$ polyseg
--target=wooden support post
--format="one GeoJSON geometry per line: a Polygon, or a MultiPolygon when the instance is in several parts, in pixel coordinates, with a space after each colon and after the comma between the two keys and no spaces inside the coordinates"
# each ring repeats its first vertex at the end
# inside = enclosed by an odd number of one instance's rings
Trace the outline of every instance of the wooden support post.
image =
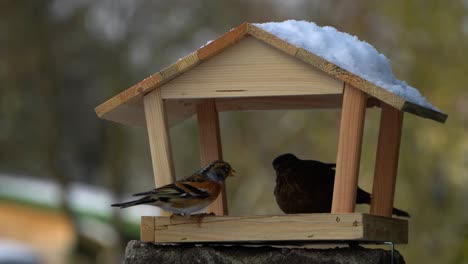
{"type": "Polygon", "coordinates": [[[367,98],[365,93],[358,89],[346,83],[344,89],[342,110],[340,128],[336,170],[332,207],[332,213],[347,213],[354,212],[355,207],[360,161],[362,139],[367,98]]]}
{"type": "MultiPolygon", "coordinates": [[[[222,152],[220,134],[218,114],[216,108],[214,98],[197,105],[197,115],[199,131],[200,152],[201,164],[203,166],[215,160],[222,159],[222,152]]],[[[227,202],[224,188],[217,199],[208,207],[207,211],[208,213],[212,212],[219,216],[227,215],[227,202]]]]}
{"type": "Polygon", "coordinates": [[[377,150],[373,188],[370,214],[391,217],[392,215],[395,187],[398,164],[399,150],[403,117],[403,112],[389,105],[382,102],[381,105],[381,114],[380,127],[377,150]]]}
{"type": "MultiPolygon", "coordinates": [[[[169,131],[167,125],[163,102],[160,89],[156,89],[143,97],[146,122],[149,139],[151,155],[155,184],[158,187],[175,182],[174,171],[172,160],[169,131]]],[[[165,213],[161,211],[162,214],[165,213]]]]}

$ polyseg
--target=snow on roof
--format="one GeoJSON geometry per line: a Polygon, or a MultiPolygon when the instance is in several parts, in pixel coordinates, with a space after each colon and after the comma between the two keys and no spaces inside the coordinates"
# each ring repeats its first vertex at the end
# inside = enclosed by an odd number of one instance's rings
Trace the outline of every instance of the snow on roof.
{"type": "Polygon", "coordinates": [[[357,37],[337,30],[333,27],[327,26],[321,27],[312,22],[291,20],[281,22],[273,22],[254,24],[256,26],[296,46],[303,48],[344,69],[388,91],[401,97],[407,101],[438,111],[438,110],[425,99],[418,90],[404,82],[395,78],[391,68],[390,61],[367,42],[359,40],[357,37]]]}

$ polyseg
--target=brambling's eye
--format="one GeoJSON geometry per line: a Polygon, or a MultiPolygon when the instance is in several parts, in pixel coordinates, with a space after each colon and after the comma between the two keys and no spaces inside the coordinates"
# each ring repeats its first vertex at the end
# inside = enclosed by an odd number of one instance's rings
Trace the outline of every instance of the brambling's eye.
{"type": "Polygon", "coordinates": [[[230,170],[230,166],[229,165],[225,165],[224,167],[223,165],[223,169],[225,172],[229,172],[230,170]]]}

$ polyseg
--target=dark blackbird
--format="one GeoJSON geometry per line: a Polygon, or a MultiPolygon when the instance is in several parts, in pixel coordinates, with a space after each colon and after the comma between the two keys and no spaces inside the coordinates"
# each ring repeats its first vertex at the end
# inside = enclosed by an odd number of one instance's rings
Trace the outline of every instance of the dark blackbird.
{"type": "MultiPolygon", "coordinates": [[[[276,186],[274,192],[277,202],[282,211],[287,214],[306,213],[330,213],[331,211],[335,174],[335,164],[331,163],[327,163],[311,160],[302,160],[290,153],[281,155],[274,159],[272,165],[276,172],[276,186]]],[[[358,187],[357,194],[356,203],[361,204],[370,204],[371,200],[371,195],[358,187]]],[[[407,212],[394,208],[393,214],[399,216],[410,217],[407,212]]]]}

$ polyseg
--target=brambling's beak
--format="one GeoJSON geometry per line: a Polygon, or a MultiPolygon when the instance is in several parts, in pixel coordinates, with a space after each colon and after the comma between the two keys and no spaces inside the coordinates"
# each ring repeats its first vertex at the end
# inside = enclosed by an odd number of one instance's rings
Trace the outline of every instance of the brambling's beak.
{"type": "Polygon", "coordinates": [[[233,169],[231,169],[228,175],[229,176],[234,177],[236,175],[236,171],[233,169]]]}

